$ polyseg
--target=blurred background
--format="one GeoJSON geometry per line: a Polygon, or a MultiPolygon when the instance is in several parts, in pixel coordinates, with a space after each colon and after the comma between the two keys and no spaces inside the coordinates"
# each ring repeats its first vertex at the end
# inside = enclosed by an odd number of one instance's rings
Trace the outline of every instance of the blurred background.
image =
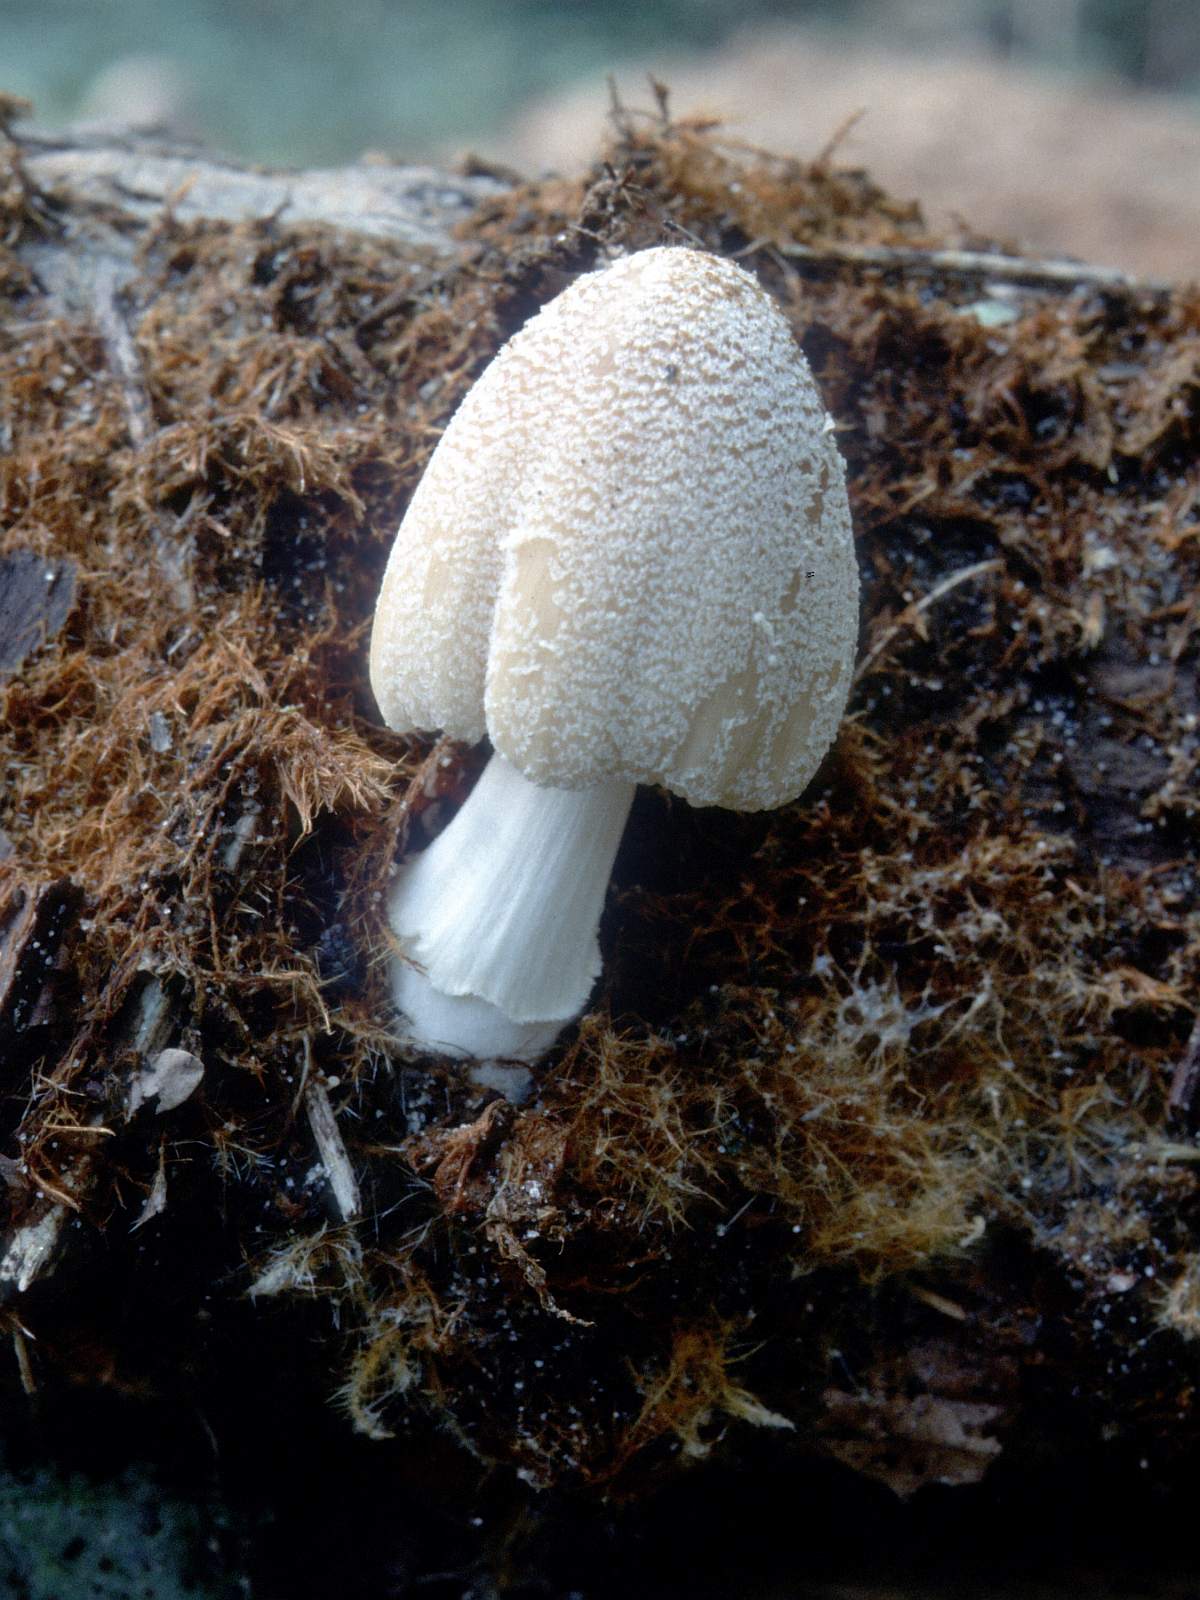
{"type": "Polygon", "coordinates": [[[838,148],[843,162],[865,165],[892,191],[921,198],[934,219],[954,212],[994,235],[1142,273],[1176,278],[1200,276],[1200,0],[396,0],[0,0],[0,88],[32,98],[43,126],[74,120],[167,123],[242,158],[298,166],[338,163],[372,150],[403,159],[449,160],[469,150],[528,172],[575,169],[596,154],[608,102],[605,75],[614,73],[627,104],[649,104],[648,71],[671,86],[673,110],[719,115],[736,135],[787,153],[814,155],[858,112],[838,148]]]}

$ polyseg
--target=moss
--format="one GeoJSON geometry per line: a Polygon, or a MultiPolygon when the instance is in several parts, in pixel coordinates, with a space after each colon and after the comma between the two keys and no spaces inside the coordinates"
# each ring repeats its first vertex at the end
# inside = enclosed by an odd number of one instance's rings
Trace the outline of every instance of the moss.
{"type": "MultiPolygon", "coordinates": [[[[65,626],[2,685],[7,894],[69,879],[85,900],[58,961],[76,999],[52,1009],[4,1103],[12,1222],[59,1198],[81,1219],[65,1263],[21,1316],[71,1368],[72,1276],[116,1257],[137,1281],[133,1222],[161,1173],[168,1203],[152,1220],[173,1311],[161,1334],[172,1356],[205,1359],[182,1307],[255,1289],[283,1320],[307,1296],[328,1306],[328,1380],[358,1427],[383,1437],[423,1410],[474,1451],[531,1479],[628,1493],[750,1423],[884,1477],[878,1438],[911,1434],[914,1393],[940,1418],[1019,1456],[1089,1434],[1166,1458],[1193,1438],[1195,1149],[1168,1117],[1168,1087],[1192,1028],[1200,953],[1196,887],[1197,651],[1196,294],[1089,288],[1014,292],[1009,322],[986,326],[976,277],[849,264],[834,245],[951,246],[861,175],[724,147],[711,129],[622,116],[608,161],[585,181],[524,185],[473,215],[458,270],[315,229],[166,222],[143,240],[141,274],[122,308],[137,357],[134,376],[92,324],[39,318],[30,282],[2,279],[0,547],[76,564],[78,597],[65,626]],[[397,853],[430,837],[478,769],[464,752],[401,741],[379,726],[365,683],[372,600],[394,527],[446,417],[503,338],[601,249],[683,238],[739,256],[779,298],[814,366],[846,454],[865,587],[860,675],[839,745],[808,795],[770,816],[737,818],[640,796],[603,928],[607,972],[593,1011],[547,1065],[527,1108],[495,1102],[444,1065],[408,1061],[388,1034],[382,896],[397,853]],[[204,1087],[169,1120],[125,1120],[132,1023],[152,981],[171,997],[173,1036],[205,1063],[204,1087]],[[330,1228],[301,1100],[314,1079],[332,1095],[364,1198],[365,1219],[330,1228]]],[[[964,1468],[942,1450],[889,1479],[903,1489],[964,1468]]]]}

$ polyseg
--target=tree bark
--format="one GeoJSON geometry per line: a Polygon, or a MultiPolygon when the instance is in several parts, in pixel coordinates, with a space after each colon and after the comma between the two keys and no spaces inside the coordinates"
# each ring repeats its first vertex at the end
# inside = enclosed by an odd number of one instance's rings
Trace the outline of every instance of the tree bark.
{"type": "Polygon", "coordinates": [[[236,222],[272,216],[285,225],[317,224],[382,240],[453,262],[462,253],[452,231],[477,205],[503,191],[505,184],[498,176],[449,174],[429,167],[368,162],[337,168],[289,171],[244,164],[172,138],[112,130],[80,128],[56,134],[33,131],[20,133],[21,164],[31,185],[48,207],[46,237],[27,243],[23,253],[50,298],[51,308],[70,313],[101,304],[134,273],[139,242],[168,215],[181,222],[236,222]]]}

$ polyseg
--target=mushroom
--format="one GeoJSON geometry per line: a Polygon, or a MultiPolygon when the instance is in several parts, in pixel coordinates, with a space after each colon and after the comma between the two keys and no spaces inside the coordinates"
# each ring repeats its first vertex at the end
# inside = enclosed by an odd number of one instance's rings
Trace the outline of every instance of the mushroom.
{"type": "Polygon", "coordinates": [[[494,752],[460,812],[426,850],[403,865],[389,897],[394,996],[414,1045],[443,1054],[534,1061],[584,1008],[601,966],[597,930],[609,876],[637,783],[663,785],[693,804],[752,810],[780,806],[803,791],[836,733],[848,692],[857,630],[857,579],[843,469],[829,419],[783,315],[750,275],[729,261],[689,248],[650,248],[579,279],[544,307],[498,354],[465,397],[436,448],[395,539],[374,620],[370,680],[386,722],[397,731],[440,731],[469,744],[489,737],[494,752]]]}

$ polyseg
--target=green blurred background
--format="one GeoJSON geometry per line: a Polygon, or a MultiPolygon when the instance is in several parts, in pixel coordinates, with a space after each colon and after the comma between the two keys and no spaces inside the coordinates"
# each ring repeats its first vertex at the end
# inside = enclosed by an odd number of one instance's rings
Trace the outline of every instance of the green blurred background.
{"type": "Polygon", "coordinates": [[[854,43],[965,50],[1075,73],[1109,73],[1132,83],[1194,94],[1200,89],[1200,17],[1196,0],[722,0],[236,0],[0,0],[0,85],[35,101],[40,122],[54,124],[79,116],[115,116],[124,106],[152,114],[158,107],[219,147],[245,157],[300,165],[347,159],[370,147],[409,158],[485,141],[525,102],[579,78],[664,50],[717,49],[738,30],[793,22],[854,43]]]}

